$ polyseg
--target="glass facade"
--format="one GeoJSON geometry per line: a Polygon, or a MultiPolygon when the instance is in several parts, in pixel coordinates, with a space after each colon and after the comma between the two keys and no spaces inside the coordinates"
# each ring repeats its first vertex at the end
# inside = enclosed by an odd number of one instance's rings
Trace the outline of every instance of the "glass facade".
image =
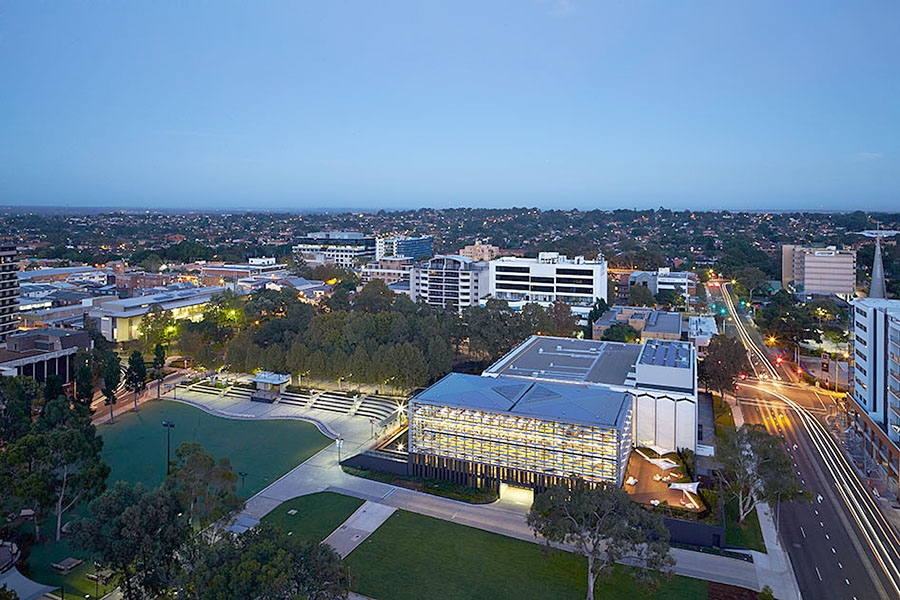
{"type": "Polygon", "coordinates": [[[478,410],[410,402],[409,448],[411,453],[441,457],[559,477],[580,477],[588,481],[620,483],[625,470],[632,443],[632,412],[629,406],[618,428],[611,426],[577,424],[513,414],[495,413],[478,410]]]}

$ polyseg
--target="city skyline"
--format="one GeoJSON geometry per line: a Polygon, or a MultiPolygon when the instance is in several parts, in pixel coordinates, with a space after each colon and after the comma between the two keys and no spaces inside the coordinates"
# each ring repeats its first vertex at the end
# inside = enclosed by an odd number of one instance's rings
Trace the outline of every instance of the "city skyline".
{"type": "Polygon", "coordinates": [[[900,184],[897,89],[900,8],[885,1],[862,6],[763,3],[744,6],[597,5],[579,2],[430,6],[404,4],[299,6],[291,4],[196,6],[152,5],[49,5],[19,2],[5,6],[0,67],[5,73],[0,122],[0,195],[12,206],[94,206],[124,208],[260,209],[292,211],[464,206],[568,208],[641,208],[761,210],[891,210],[900,184]]]}

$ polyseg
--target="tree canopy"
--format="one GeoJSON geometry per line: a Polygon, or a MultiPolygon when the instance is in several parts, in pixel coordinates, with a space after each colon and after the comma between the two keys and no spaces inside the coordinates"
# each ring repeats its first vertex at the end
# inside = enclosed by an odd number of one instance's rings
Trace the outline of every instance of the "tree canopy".
{"type": "Polygon", "coordinates": [[[717,444],[717,460],[720,465],[719,473],[725,488],[736,498],[741,524],[755,507],[758,501],[765,501],[774,506],[778,501],[788,501],[802,497],[803,493],[790,457],[785,450],[781,439],[768,433],[762,424],[744,424],[738,429],[727,427],[720,432],[717,444]]]}
{"type": "Polygon", "coordinates": [[[635,561],[644,568],[634,570],[634,577],[647,588],[654,588],[675,563],[669,555],[669,534],[661,515],[648,512],[630,499],[627,493],[614,484],[590,486],[582,481],[576,481],[571,486],[561,485],[552,487],[536,495],[526,520],[537,536],[543,537],[547,542],[571,544],[588,559],[588,600],[593,599],[595,581],[598,577],[609,576],[614,565],[625,560],[635,561]]]}
{"type": "Polygon", "coordinates": [[[142,484],[133,485],[120,481],[89,504],[90,516],[76,522],[73,529],[75,542],[89,552],[96,562],[113,573],[126,600],[139,600],[149,596],[156,596],[170,588],[174,582],[178,566],[176,553],[188,538],[189,529],[186,515],[174,494],[168,489],[147,490],[142,484]]]}
{"type": "Polygon", "coordinates": [[[628,306],[634,306],[655,307],[656,301],[652,293],[648,287],[641,285],[633,285],[629,287],[628,300],[628,306]]]}
{"type": "Polygon", "coordinates": [[[35,539],[40,537],[39,521],[49,512],[54,514],[56,522],[56,539],[60,540],[63,515],[80,501],[92,499],[104,491],[109,468],[102,460],[101,453],[103,442],[92,423],[89,410],[79,403],[72,404],[64,395],[48,401],[39,417],[32,423],[28,433],[6,447],[0,456],[8,488],[21,504],[35,511],[35,539]]]}
{"type": "Polygon", "coordinates": [[[713,336],[707,349],[706,356],[700,365],[700,376],[707,385],[721,394],[726,390],[730,389],[741,373],[747,373],[750,367],[746,350],[740,341],[722,334],[713,336]]]}

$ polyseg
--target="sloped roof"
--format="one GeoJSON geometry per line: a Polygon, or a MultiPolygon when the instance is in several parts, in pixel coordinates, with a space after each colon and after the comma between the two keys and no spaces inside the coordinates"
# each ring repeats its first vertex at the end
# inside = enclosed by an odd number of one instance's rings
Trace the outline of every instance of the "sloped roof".
{"type": "Polygon", "coordinates": [[[568,422],[615,427],[620,424],[630,404],[630,393],[605,388],[563,383],[527,382],[503,377],[495,378],[456,373],[451,373],[415,397],[412,402],[417,402],[492,412],[506,412],[568,422]]]}

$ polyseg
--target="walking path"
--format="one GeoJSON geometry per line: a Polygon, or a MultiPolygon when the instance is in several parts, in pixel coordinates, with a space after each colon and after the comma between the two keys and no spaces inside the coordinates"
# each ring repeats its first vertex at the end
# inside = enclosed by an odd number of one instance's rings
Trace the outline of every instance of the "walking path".
{"type": "MultiPolygon", "coordinates": [[[[333,443],[277,480],[248,500],[238,518],[260,519],[280,504],[296,497],[322,491],[331,491],[356,497],[386,508],[375,508],[372,522],[361,516],[351,523],[356,513],[330,536],[348,553],[353,549],[346,547],[340,528],[346,526],[351,539],[373,523],[375,514],[400,509],[433,517],[535,543],[542,543],[526,523],[527,506],[501,500],[487,505],[475,505],[345,474],[338,464],[338,447],[333,443]]],[[[343,456],[349,456],[371,444],[368,419],[330,413],[327,417],[315,413],[328,412],[287,405],[269,405],[187,392],[178,390],[178,400],[202,407],[209,413],[229,418],[292,418],[316,422],[319,418],[329,418],[328,426],[344,436],[343,456]],[[218,410],[222,402],[231,402],[226,410],[218,410]],[[262,414],[249,415],[252,407],[254,412],[264,410],[262,414]],[[269,407],[263,410],[245,405],[251,405],[269,407]]],[[[721,556],[674,548],[670,551],[676,562],[674,570],[677,574],[758,590],[767,583],[780,599],[800,598],[781,585],[783,563],[764,558],[758,563],[751,563],[721,556]]]]}
{"type": "Polygon", "coordinates": [[[348,555],[395,512],[396,508],[375,502],[367,501],[348,518],[348,519],[323,541],[333,548],[344,558],[348,555]]]}

